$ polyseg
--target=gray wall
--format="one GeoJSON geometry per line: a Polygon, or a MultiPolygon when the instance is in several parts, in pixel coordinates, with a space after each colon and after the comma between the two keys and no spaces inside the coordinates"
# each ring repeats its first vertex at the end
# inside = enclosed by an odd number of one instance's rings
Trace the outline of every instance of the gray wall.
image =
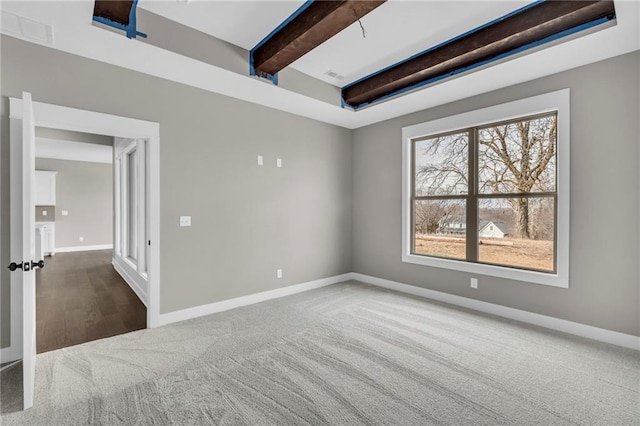
{"type": "Polygon", "coordinates": [[[638,260],[639,174],[638,136],[640,53],[631,54],[384,122],[356,130],[353,137],[353,174],[354,184],[353,225],[353,268],[356,272],[600,327],[634,335],[640,335],[638,260]],[[481,276],[478,290],[471,289],[469,283],[471,274],[410,264],[401,262],[401,128],[405,126],[560,89],[571,88],[571,202],[570,289],[563,289],[481,276]]]}
{"type": "MultiPolygon", "coordinates": [[[[161,194],[161,313],[168,312],[350,272],[351,266],[351,131],[344,129],[46,48],[3,36],[1,61],[3,182],[9,159],[3,155],[9,143],[7,95],[20,97],[23,90],[31,92],[37,101],[160,122],[161,194]],[[192,215],[192,228],[178,227],[180,215],[192,215]],[[256,155],[264,155],[265,167],[256,166],[256,155]],[[284,168],[275,169],[275,157],[283,158],[284,168]],[[275,279],[278,267],[284,270],[283,278],[275,279]]],[[[9,192],[3,185],[2,210],[8,209],[9,192]]],[[[3,303],[8,293],[8,279],[3,278],[3,303]]],[[[2,330],[9,326],[3,310],[2,330]]],[[[8,224],[7,216],[3,223],[3,242],[8,224]]]]}
{"type": "Polygon", "coordinates": [[[36,158],[36,170],[57,171],[56,180],[55,233],[55,246],[57,248],[113,244],[113,187],[112,164],[107,164],[77,161],[36,158]],[[62,216],[62,210],[67,210],[68,216],[62,216]],[[83,237],[84,241],[79,241],[79,237],[83,237]]]}

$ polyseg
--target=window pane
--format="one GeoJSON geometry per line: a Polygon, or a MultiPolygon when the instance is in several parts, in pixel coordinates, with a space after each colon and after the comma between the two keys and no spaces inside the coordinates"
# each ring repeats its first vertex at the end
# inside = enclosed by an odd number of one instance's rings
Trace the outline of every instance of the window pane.
{"type": "Polygon", "coordinates": [[[466,218],[465,214],[466,202],[462,200],[450,200],[420,200],[414,202],[414,219],[413,250],[414,254],[418,254],[441,257],[461,259],[466,259],[466,218]]]}
{"type": "Polygon", "coordinates": [[[554,197],[533,197],[529,198],[516,198],[484,199],[479,201],[479,261],[489,263],[548,271],[554,271],[555,205],[554,197]]]}
{"type": "Polygon", "coordinates": [[[129,257],[135,261],[137,258],[137,190],[137,162],[136,164],[137,154],[135,150],[127,155],[128,171],[128,189],[128,219],[128,248],[127,252],[129,257]]]}
{"type": "Polygon", "coordinates": [[[466,194],[468,190],[468,132],[463,132],[414,142],[414,149],[415,167],[414,171],[415,187],[415,196],[453,195],[466,194]]]}
{"type": "Polygon", "coordinates": [[[557,114],[478,129],[479,152],[478,159],[479,189],[480,193],[511,193],[556,192],[556,146],[557,114]]]}

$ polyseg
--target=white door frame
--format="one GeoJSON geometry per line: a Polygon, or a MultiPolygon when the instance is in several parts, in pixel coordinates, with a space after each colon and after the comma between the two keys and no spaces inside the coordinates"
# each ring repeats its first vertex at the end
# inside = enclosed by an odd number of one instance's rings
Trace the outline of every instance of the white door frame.
{"type": "MultiPolygon", "coordinates": [[[[148,140],[149,192],[149,203],[148,220],[150,246],[148,264],[147,329],[159,326],[160,306],[160,161],[160,148],[159,123],[101,113],[37,102],[33,102],[35,126],[127,138],[140,138],[148,140]]],[[[11,287],[11,332],[9,348],[3,348],[3,362],[13,361],[22,358],[22,307],[17,299],[23,290],[11,287]]],[[[10,118],[22,120],[22,99],[10,98],[10,118]]],[[[10,232],[21,232],[14,225],[10,224],[10,232]]],[[[12,192],[15,184],[12,180],[10,183],[12,192]]]]}

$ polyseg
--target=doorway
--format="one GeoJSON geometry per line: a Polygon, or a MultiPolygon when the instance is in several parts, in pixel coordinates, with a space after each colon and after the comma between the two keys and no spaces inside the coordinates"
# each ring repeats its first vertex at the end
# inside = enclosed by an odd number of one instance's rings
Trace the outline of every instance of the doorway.
{"type": "Polygon", "coordinates": [[[11,98],[9,111],[12,154],[11,164],[19,166],[11,170],[11,255],[20,261],[25,260],[23,271],[11,273],[10,347],[2,349],[7,362],[22,359],[23,365],[24,409],[32,406],[34,397],[35,351],[36,346],[35,323],[35,276],[29,265],[34,264],[35,207],[34,200],[29,201],[30,190],[28,185],[35,180],[33,144],[34,134],[34,126],[124,138],[147,140],[147,208],[145,212],[147,221],[147,240],[142,243],[147,247],[145,291],[141,299],[147,307],[147,328],[159,325],[160,252],[159,203],[160,162],[159,154],[159,123],[31,101],[30,93],[23,93],[23,99],[11,98]]]}
{"type": "MultiPolygon", "coordinates": [[[[146,328],[146,308],[134,289],[138,288],[138,282],[127,283],[114,268],[114,236],[115,198],[119,194],[114,171],[114,137],[35,127],[35,150],[36,260],[45,260],[46,268],[36,270],[36,352],[40,353],[146,328]]],[[[133,234],[137,220],[144,226],[146,214],[128,221],[134,223],[133,234]]],[[[132,191],[129,197],[138,203],[137,196],[144,197],[144,192],[132,191]]],[[[144,146],[146,141],[142,140],[139,160],[144,163],[144,146]]],[[[137,242],[137,235],[126,240],[137,242]]],[[[135,163],[129,166],[134,170],[138,167],[135,163]]]]}

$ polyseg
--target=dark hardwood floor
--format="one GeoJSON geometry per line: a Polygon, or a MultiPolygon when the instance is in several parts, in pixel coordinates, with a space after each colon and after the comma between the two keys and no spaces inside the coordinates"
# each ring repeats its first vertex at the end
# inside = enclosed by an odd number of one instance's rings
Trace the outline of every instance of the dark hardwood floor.
{"type": "Polygon", "coordinates": [[[127,284],[113,268],[111,262],[112,250],[63,253],[45,257],[45,268],[36,272],[36,315],[37,353],[40,353],[145,328],[146,324],[146,308],[127,284]]]}

